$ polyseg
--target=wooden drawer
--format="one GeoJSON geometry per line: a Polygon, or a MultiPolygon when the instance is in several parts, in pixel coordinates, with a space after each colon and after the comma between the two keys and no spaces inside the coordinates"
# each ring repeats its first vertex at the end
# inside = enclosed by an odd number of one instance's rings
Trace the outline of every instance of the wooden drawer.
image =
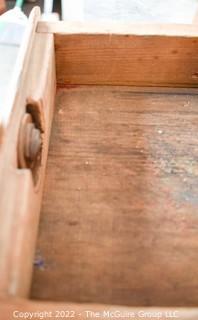
{"type": "Polygon", "coordinates": [[[182,319],[198,319],[198,313],[198,179],[197,161],[198,157],[198,57],[198,31],[195,25],[105,25],[39,22],[40,14],[36,7],[31,13],[24,43],[21,49],[6,107],[11,112],[1,125],[0,166],[0,263],[1,277],[0,286],[1,300],[0,313],[3,319],[13,319],[13,311],[34,312],[34,318],[39,319],[37,312],[48,312],[45,318],[73,317],[84,319],[96,317],[105,318],[104,312],[111,312],[110,318],[122,318],[129,313],[132,318],[164,319],[171,317],[182,319]],[[88,314],[87,311],[98,312],[99,316],[88,314]]]}

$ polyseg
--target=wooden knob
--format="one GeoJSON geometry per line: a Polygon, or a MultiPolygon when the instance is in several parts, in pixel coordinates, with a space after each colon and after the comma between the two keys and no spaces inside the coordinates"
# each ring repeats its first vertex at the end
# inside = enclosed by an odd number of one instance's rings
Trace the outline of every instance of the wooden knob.
{"type": "Polygon", "coordinates": [[[18,151],[18,155],[19,167],[22,168],[29,168],[36,160],[40,152],[42,144],[41,134],[40,130],[36,127],[34,122],[33,121],[31,114],[27,113],[23,117],[19,133],[18,151]]]}

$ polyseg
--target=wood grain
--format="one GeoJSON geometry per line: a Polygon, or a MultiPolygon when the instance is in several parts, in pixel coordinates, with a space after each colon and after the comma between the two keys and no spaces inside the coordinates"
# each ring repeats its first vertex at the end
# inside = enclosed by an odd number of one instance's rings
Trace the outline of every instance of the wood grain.
{"type": "Polygon", "coordinates": [[[11,299],[6,301],[1,299],[0,304],[0,320],[12,320],[14,315],[19,318],[19,315],[32,317],[34,319],[61,319],[69,315],[74,319],[84,320],[94,318],[93,314],[96,315],[95,318],[104,319],[106,313],[106,318],[116,319],[131,318],[135,320],[143,318],[149,318],[150,320],[154,320],[159,319],[164,320],[168,318],[174,318],[174,316],[180,320],[197,320],[198,314],[198,309],[196,308],[133,308],[121,306],[116,306],[93,304],[56,303],[52,302],[47,302],[24,300],[17,299],[12,301],[11,299]],[[89,315],[92,311],[92,316],[89,315]],[[118,315],[122,315],[119,318],[118,315]],[[111,315],[108,317],[107,315],[111,315]]]}
{"type": "Polygon", "coordinates": [[[196,25],[174,24],[125,24],[117,22],[104,23],[76,22],[54,22],[56,23],[39,22],[36,32],[55,34],[56,44],[56,53],[57,75],[58,83],[63,84],[104,84],[123,85],[182,86],[197,86],[198,81],[197,72],[196,40],[198,34],[196,25]]]}
{"type": "Polygon", "coordinates": [[[135,306],[198,306],[198,179],[197,163],[198,149],[197,143],[198,135],[197,127],[198,119],[198,96],[194,94],[152,93],[135,92],[129,87],[93,86],[69,86],[57,93],[56,112],[52,132],[47,168],[41,219],[32,289],[32,298],[58,301],[89,302],[135,306]]]}
{"type": "Polygon", "coordinates": [[[197,53],[198,47],[197,30],[195,25],[183,26],[169,26],[158,25],[156,26],[121,26],[94,26],[83,24],[75,25],[62,23],[54,24],[39,23],[38,32],[44,32],[54,33],[55,37],[55,42],[57,73],[57,81],[59,85],[72,84],[128,85],[141,86],[153,86],[196,87],[198,83],[198,60],[197,53]]]}
{"type": "Polygon", "coordinates": [[[57,34],[55,38],[57,77],[58,84],[96,84],[125,85],[184,86],[197,86],[198,82],[198,78],[197,74],[198,68],[198,59],[195,53],[198,49],[198,42],[197,38],[190,38],[154,36],[135,36],[131,35],[127,36],[115,35],[66,35],[57,34]]]}
{"type": "Polygon", "coordinates": [[[32,263],[34,255],[42,195],[42,191],[49,139],[51,121],[53,113],[56,80],[55,79],[54,46],[53,35],[35,34],[36,20],[40,12],[37,8],[31,15],[30,23],[27,27],[26,39],[27,43],[21,47],[21,51],[17,62],[15,78],[14,84],[10,93],[9,105],[11,113],[7,120],[0,152],[0,244],[0,296],[8,296],[27,297],[29,294],[33,265],[32,263]],[[38,102],[41,107],[39,116],[42,118],[42,141],[41,162],[38,168],[39,183],[34,186],[32,172],[27,169],[18,169],[17,157],[18,136],[22,118],[27,111],[26,106],[30,100],[38,102]]]}

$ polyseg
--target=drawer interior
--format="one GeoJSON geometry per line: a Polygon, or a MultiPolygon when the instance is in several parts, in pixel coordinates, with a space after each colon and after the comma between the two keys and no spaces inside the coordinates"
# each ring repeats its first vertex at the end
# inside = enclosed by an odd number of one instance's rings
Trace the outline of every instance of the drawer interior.
{"type": "Polygon", "coordinates": [[[177,93],[144,90],[127,86],[69,85],[57,90],[55,109],[47,165],[42,207],[32,283],[31,297],[35,299],[74,302],[93,302],[111,304],[137,306],[196,306],[198,302],[198,172],[197,164],[198,150],[198,94],[181,91],[177,93]]]}

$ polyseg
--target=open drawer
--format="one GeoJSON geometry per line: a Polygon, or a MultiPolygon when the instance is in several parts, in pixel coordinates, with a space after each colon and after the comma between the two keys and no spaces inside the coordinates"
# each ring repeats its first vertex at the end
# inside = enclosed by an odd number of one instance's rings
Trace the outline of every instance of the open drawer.
{"type": "Polygon", "coordinates": [[[104,26],[80,24],[39,22],[39,11],[36,7],[31,14],[25,40],[20,52],[15,76],[7,107],[11,112],[1,130],[0,161],[0,289],[1,297],[0,314],[2,319],[11,319],[30,311],[36,319],[40,319],[38,312],[46,312],[45,319],[72,317],[78,319],[86,319],[95,317],[164,319],[168,318],[189,319],[198,319],[198,237],[198,28],[194,25],[112,25],[104,26]]]}

